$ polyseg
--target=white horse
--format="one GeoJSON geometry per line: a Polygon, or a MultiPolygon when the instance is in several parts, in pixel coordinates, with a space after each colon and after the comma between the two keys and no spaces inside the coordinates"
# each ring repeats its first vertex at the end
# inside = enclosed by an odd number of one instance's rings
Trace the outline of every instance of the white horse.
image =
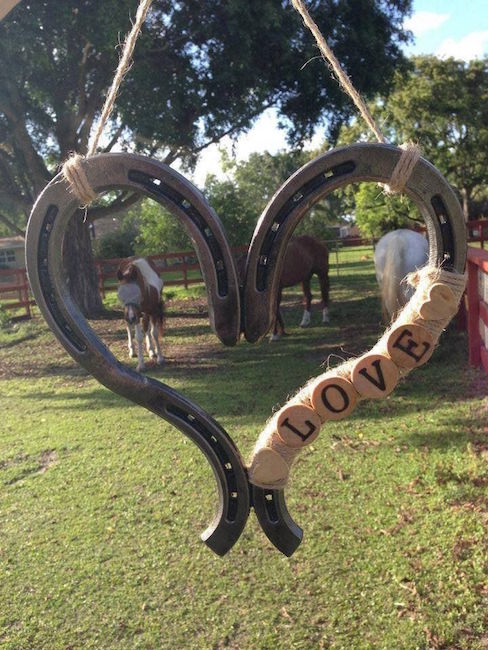
{"type": "Polygon", "coordinates": [[[407,303],[415,290],[404,280],[408,274],[424,266],[428,260],[428,241],[422,234],[406,229],[399,229],[384,235],[377,243],[374,256],[377,281],[380,287],[382,302],[382,309],[385,320],[392,320],[398,311],[407,303]]]}

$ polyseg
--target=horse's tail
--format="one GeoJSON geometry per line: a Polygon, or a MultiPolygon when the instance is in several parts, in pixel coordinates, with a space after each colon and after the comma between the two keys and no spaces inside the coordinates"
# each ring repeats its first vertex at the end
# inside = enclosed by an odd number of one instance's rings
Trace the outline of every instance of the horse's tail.
{"type": "Polygon", "coordinates": [[[404,247],[399,247],[396,251],[394,246],[390,246],[387,251],[385,265],[383,271],[383,275],[381,289],[381,294],[383,315],[386,321],[394,318],[399,309],[403,306],[402,286],[404,265],[404,247]]]}

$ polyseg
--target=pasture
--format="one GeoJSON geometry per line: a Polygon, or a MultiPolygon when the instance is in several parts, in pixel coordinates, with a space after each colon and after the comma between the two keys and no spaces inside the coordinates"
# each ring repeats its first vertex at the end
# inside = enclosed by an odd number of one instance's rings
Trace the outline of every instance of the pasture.
{"type": "MultiPolygon", "coordinates": [[[[0,390],[2,409],[0,456],[0,649],[22,650],[206,648],[263,649],[482,649],[488,647],[488,439],[486,425],[488,380],[467,365],[466,337],[451,326],[429,364],[414,372],[384,401],[362,403],[348,420],[329,424],[296,462],[287,495],[289,509],[305,532],[303,544],[289,560],[274,550],[251,516],[242,538],[225,558],[218,558],[200,542],[199,535],[211,517],[216,500],[213,473],[197,449],[170,425],[104,389],[69,359],[39,318],[0,332],[0,390]]],[[[298,329],[302,311],[300,291],[288,289],[283,300],[285,324],[291,335],[277,343],[223,348],[209,329],[201,288],[172,291],[163,346],[168,365],[148,372],[191,397],[223,424],[246,457],[271,411],[325,363],[370,349],[382,330],[380,307],[370,249],[340,252],[340,276],[332,264],[330,324],[324,328],[318,308],[312,312],[312,327],[298,329]]],[[[113,351],[127,363],[125,329],[116,318],[92,323],[113,351]]]]}

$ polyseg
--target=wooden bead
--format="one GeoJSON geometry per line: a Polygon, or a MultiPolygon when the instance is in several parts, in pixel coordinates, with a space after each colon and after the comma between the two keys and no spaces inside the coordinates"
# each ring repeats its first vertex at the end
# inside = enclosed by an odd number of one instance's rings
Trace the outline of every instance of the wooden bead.
{"type": "Polygon", "coordinates": [[[357,399],[357,393],[351,382],[344,378],[338,376],[336,377],[329,377],[319,381],[315,385],[312,391],[311,398],[311,403],[313,408],[323,420],[340,420],[346,417],[352,412],[355,407],[357,399]]]}
{"type": "Polygon", "coordinates": [[[388,337],[387,346],[388,353],[396,365],[405,368],[413,368],[421,366],[429,360],[434,350],[434,339],[428,330],[420,325],[416,324],[406,324],[393,329],[388,337]]]}
{"type": "Polygon", "coordinates": [[[319,433],[321,425],[321,421],[319,417],[312,408],[302,404],[293,404],[286,407],[280,412],[277,422],[277,431],[280,438],[283,443],[291,447],[300,448],[310,444],[316,439],[319,433]]]}
{"type": "Polygon", "coordinates": [[[435,283],[429,290],[428,297],[419,308],[418,312],[422,319],[427,320],[440,320],[451,316],[456,313],[458,305],[455,295],[451,288],[447,285],[440,283],[435,283]]]}
{"type": "Polygon", "coordinates": [[[257,485],[265,486],[286,481],[289,473],[289,469],[287,464],[280,454],[270,448],[263,448],[256,453],[253,459],[251,467],[249,470],[249,478],[251,482],[257,485]]]}
{"type": "Polygon", "coordinates": [[[392,392],[398,382],[399,376],[398,368],[392,360],[384,355],[376,354],[370,354],[360,358],[352,368],[351,378],[354,387],[359,393],[365,397],[377,399],[385,397],[392,392]]]}

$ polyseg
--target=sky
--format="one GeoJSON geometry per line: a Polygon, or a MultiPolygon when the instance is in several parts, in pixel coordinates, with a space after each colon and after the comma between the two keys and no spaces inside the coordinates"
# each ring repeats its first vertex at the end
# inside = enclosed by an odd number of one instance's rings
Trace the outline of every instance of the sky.
{"type": "MultiPolygon", "coordinates": [[[[406,20],[405,25],[413,34],[415,40],[405,48],[406,55],[419,54],[433,54],[440,57],[453,56],[460,59],[470,60],[488,55],[488,0],[413,0],[413,14],[406,20]]],[[[274,153],[287,147],[284,132],[279,130],[276,125],[277,120],[274,112],[271,108],[263,114],[248,133],[242,135],[233,146],[228,137],[218,145],[213,145],[203,152],[192,178],[198,187],[203,187],[207,173],[214,173],[221,176],[219,147],[225,146],[237,160],[246,160],[253,151],[274,153]]],[[[318,135],[315,142],[310,143],[311,147],[318,145],[323,137],[318,135]]]]}

